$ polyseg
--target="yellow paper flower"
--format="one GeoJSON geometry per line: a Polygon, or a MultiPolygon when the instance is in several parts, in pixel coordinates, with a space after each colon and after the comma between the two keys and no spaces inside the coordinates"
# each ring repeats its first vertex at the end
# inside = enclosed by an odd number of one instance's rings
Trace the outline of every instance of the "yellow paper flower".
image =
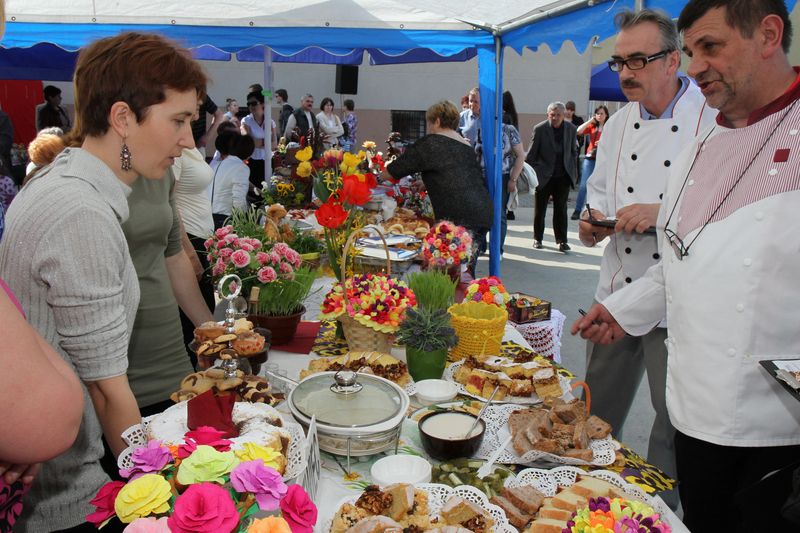
{"type": "Polygon", "coordinates": [[[264,447],[254,443],[245,443],[242,449],[235,452],[237,458],[242,462],[257,460],[262,460],[266,466],[278,470],[281,464],[282,454],[271,447],[264,447]]]}
{"type": "Polygon", "coordinates": [[[291,533],[291,529],[286,520],[281,517],[274,516],[270,516],[265,518],[254,520],[247,529],[247,533],[291,533]]]}
{"type": "Polygon", "coordinates": [[[309,161],[313,155],[313,151],[311,146],[307,146],[301,150],[299,150],[295,153],[295,157],[298,161],[305,162],[309,161]]]}
{"type": "Polygon", "coordinates": [[[178,470],[177,481],[182,485],[187,485],[205,482],[212,482],[221,484],[225,482],[223,477],[240,463],[232,451],[220,452],[208,445],[200,445],[190,456],[183,460],[178,470]]]}
{"type": "Polygon", "coordinates": [[[168,512],[170,508],[169,502],[172,495],[170,484],[162,476],[155,474],[147,474],[127,483],[120,491],[115,500],[114,509],[116,514],[123,523],[129,523],[139,518],[168,512]]]}

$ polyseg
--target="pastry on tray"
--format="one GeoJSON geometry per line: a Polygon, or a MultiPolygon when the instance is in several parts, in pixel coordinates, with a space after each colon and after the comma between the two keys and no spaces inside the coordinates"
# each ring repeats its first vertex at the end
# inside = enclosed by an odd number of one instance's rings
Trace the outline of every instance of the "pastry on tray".
{"type": "Polygon", "coordinates": [[[195,353],[199,356],[214,356],[226,348],[231,347],[241,356],[246,357],[260,353],[265,349],[266,341],[263,335],[254,331],[252,322],[244,319],[237,319],[234,325],[234,333],[228,333],[224,325],[220,322],[210,321],[202,324],[194,330],[195,353]]]}
{"type": "Polygon", "coordinates": [[[348,370],[376,375],[389,380],[401,386],[408,384],[412,380],[405,363],[386,353],[374,352],[351,352],[334,358],[326,358],[311,360],[308,369],[301,371],[299,378],[303,379],[307,376],[321,372],[330,371],[348,370]]]}
{"type": "Polygon", "coordinates": [[[383,531],[390,529],[395,531],[408,529],[421,532],[430,529],[431,525],[429,514],[428,498],[426,493],[408,484],[394,484],[383,488],[373,485],[368,486],[354,503],[345,503],[337,510],[332,523],[330,533],[370,533],[383,531]]]}
{"type": "Polygon", "coordinates": [[[530,398],[534,393],[541,399],[560,397],[563,393],[559,379],[554,367],[548,362],[529,360],[503,356],[484,356],[468,356],[454,374],[454,379],[465,387],[468,393],[485,398],[490,396],[495,387],[500,385],[495,400],[503,400],[508,397],[517,398],[530,398]]]}
{"type": "Polygon", "coordinates": [[[176,403],[191,399],[209,390],[214,389],[223,392],[227,391],[236,395],[238,401],[276,405],[285,399],[285,395],[272,390],[271,386],[266,379],[253,375],[246,375],[240,370],[236,370],[236,378],[225,378],[225,371],[220,368],[213,368],[190,374],[182,380],[180,389],[169,397],[176,403]]]}

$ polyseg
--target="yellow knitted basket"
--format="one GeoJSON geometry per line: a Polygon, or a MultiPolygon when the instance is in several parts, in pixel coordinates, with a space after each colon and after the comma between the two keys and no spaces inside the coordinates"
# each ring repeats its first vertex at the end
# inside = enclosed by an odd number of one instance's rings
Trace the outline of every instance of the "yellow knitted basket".
{"type": "Polygon", "coordinates": [[[457,361],[471,355],[496,355],[500,353],[505,326],[509,315],[506,310],[496,305],[471,301],[466,303],[454,304],[448,310],[451,315],[451,322],[458,338],[458,343],[450,352],[449,357],[450,361],[457,361]]]}

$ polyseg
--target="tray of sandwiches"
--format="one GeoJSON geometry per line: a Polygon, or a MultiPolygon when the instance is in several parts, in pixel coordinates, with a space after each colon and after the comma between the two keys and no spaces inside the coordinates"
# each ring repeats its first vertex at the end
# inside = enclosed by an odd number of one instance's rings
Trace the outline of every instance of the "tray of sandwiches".
{"type": "Polygon", "coordinates": [[[360,495],[349,498],[339,506],[332,519],[328,520],[322,530],[331,533],[370,533],[390,530],[394,531],[452,533],[517,533],[516,529],[510,525],[503,509],[489,501],[485,494],[471,486],[450,487],[442,484],[395,484],[383,488],[373,485],[368,486],[360,495]]]}
{"type": "Polygon", "coordinates": [[[460,393],[485,401],[492,393],[496,386],[500,385],[494,401],[527,405],[537,404],[548,398],[571,398],[569,379],[559,374],[549,361],[503,356],[471,356],[453,363],[444,370],[443,379],[454,382],[458,385],[460,393]]]}
{"type": "MultiPolygon", "coordinates": [[[[525,533],[560,533],[567,527],[569,521],[576,521],[576,515],[588,506],[591,498],[598,507],[602,499],[608,501],[616,499],[618,504],[634,506],[636,515],[642,515],[638,520],[647,520],[653,526],[664,524],[667,528],[645,530],[647,531],[669,531],[669,525],[665,518],[674,516],[666,507],[663,501],[651,498],[641,489],[627,482],[616,473],[601,470],[589,472],[571,466],[562,466],[550,470],[528,469],[521,471],[500,494],[493,497],[490,502],[502,508],[510,524],[525,533]]],[[[613,522],[613,518],[609,512],[607,518],[613,522]]],[[[635,527],[632,531],[642,531],[635,527]]],[[[632,529],[619,529],[627,531],[632,529]]]]}
{"type": "Polygon", "coordinates": [[[542,406],[521,408],[510,404],[495,406],[488,412],[487,432],[477,456],[483,459],[488,450],[494,451],[498,447],[508,443],[496,460],[500,463],[513,464],[528,464],[544,461],[561,464],[605,466],[615,463],[617,445],[611,437],[611,426],[598,417],[587,413],[585,403],[579,400],[548,399],[542,406]]]}

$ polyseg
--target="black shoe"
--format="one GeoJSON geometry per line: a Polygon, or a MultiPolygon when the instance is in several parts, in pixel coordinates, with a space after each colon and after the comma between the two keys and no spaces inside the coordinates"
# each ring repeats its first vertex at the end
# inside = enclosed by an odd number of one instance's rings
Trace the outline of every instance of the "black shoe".
{"type": "Polygon", "coordinates": [[[571,220],[579,220],[580,218],[580,213],[576,212],[574,212],[571,216],[571,220]]]}
{"type": "Polygon", "coordinates": [[[507,220],[515,220],[515,215],[514,211],[509,210],[508,212],[507,210],[507,214],[506,216],[507,220]]]}
{"type": "Polygon", "coordinates": [[[543,247],[542,241],[536,240],[535,239],[533,246],[536,249],[542,249],[543,247]]]}
{"type": "Polygon", "coordinates": [[[559,244],[559,249],[560,251],[565,253],[572,249],[570,247],[567,243],[563,243],[559,244]]]}

